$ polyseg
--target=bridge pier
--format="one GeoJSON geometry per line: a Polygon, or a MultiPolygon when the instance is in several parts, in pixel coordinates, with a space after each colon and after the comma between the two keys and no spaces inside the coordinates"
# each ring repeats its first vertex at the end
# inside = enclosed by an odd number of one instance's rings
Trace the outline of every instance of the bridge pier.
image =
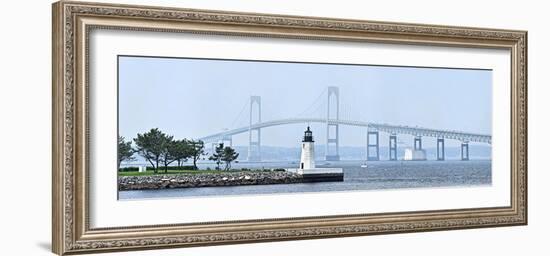
{"type": "Polygon", "coordinates": [[[233,147],[232,142],[232,136],[224,136],[219,142],[219,143],[223,143],[225,145],[229,145],[229,147],[233,147]]]}
{"type": "Polygon", "coordinates": [[[216,142],[212,142],[211,145],[211,152],[214,153],[216,152],[216,147],[220,144],[216,142]]]}
{"type": "Polygon", "coordinates": [[[470,160],[469,159],[469,146],[468,142],[462,142],[461,147],[461,160],[466,161],[470,160]]]}
{"type": "Polygon", "coordinates": [[[330,86],[328,87],[327,110],[326,133],[325,156],[325,160],[330,161],[340,161],[339,152],[339,124],[329,122],[331,119],[335,120],[339,120],[339,87],[330,86]],[[331,101],[333,95],[335,103],[331,101]]]}
{"type": "Polygon", "coordinates": [[[445,159],[444,138],[437,138],[437,160],[440,161],[444,161],[445,159]]]}
{"type": "Polygon", "coordinates": [[[420,136],[415,136],[414,141],[414,150],[422,150],[422,137],[420,136]]]}
{"type": "Polygon", "coordinates": [[[377,131],[368,131],[367,134],[367,161],[379,161],[379,132],[377,131]],[[371,136],[375,136],[372,142],[371,141],[371,136]],[[371,149],[375,151],[372,152],[376,154],[371,154],[371,149]]]}
{"type": "Polygon", "coordinates": [[[389,137],[389,160],[392,161],[396,161],[397,159],[397,137],[395,134],[391,134],[389,137]]]}
{"type": "Polygon", "coordinates": [[[260,128],[252,128],[253,125],[257,123],[261,123],[261,96],[250,96],[250,105],[249,128],[249,139],[248,154],[247,161],[252,161],[254,162],[261,161],[261,132],[260,128]],[[256,121],[254,121],[254,107],[256,107],[257,116],[256,121]]]}

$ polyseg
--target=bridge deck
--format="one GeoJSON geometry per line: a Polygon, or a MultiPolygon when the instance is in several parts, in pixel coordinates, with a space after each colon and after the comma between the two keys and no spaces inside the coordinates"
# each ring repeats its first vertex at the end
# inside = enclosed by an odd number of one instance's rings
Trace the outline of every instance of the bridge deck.
{"type": "Polygon", "coordinates": [[[229,136],[247,132],[251,129],[255,129],[288,124],[303,123],[322,123],[337,124],[361,127],[365,127],[382,132],[397,134],[404,134],[416,136],[421,136],[443,138],[471,142],[491,143],[491,135],[479,134],[448,130],[441,130],[428,128],[383,124],[371,123],[359,121],[337,119],[307,118],[292,118],[288,119],[284,119],[268,121],[254,124],[254,125],[229,130],[200,138],[199,139],[205,142],[214,142],[229,136]]]}

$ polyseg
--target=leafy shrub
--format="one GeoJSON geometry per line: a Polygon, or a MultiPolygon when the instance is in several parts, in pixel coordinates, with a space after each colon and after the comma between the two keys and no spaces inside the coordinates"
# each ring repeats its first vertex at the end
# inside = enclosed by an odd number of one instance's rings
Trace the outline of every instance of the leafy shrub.
{"type": "Polygon", "coordinates": [[[119,168],[119,172],[135,172],[139,171],[139,168],[137,167],[122,167],[124,168],[119,168]]]}

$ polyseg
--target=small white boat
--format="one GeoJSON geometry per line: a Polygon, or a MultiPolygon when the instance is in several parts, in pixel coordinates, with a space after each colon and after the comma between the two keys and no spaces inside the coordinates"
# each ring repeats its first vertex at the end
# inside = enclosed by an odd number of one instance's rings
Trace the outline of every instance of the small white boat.
{"type": "Polygon", "coordinates": [[[367,167],[367,162],[363,163],[360,167],[363,168],[367,168],[368,166],[367,167]]]}

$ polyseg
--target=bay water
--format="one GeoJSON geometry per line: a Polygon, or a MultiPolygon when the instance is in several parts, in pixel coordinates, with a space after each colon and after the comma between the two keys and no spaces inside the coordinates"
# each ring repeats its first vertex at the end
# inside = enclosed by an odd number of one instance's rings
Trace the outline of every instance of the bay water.
{"type": "MultiPolygon", "coordinates": [[[[215,196],[286,193],[305,193],[318,192],[343,191],[420,188],[447,187],[462,187],[491,185],[491,160],[452,161],[386,161],[368,162],[366,168],[361,167],[362,163],[358,161],[345,161],[321,163],[319,167],[344,168],[344,182],[325,182],[292,184],[258,185],[215,187],[183,188],[171,189],[119,191],[119,200],[130,199],[161,198],[180,197],[215,196]]],[[[233,168],[296,168],[296,164],[289,162],[272,162],[270,163],[243,163],[235,164],[233,168]]]]}

